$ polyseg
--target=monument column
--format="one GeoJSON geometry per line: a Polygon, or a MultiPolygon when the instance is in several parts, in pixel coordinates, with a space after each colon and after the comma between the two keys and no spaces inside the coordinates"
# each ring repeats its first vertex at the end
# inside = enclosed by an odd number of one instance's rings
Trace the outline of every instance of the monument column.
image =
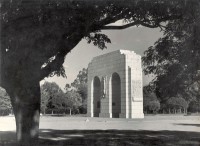
{"type": "Polygon", "coordinates": [[[121,70],[120,77],[121,75],[121,112],[119,116],[121,118],[128,118],[128,105],[129,107],[128,100],[128,73],[127,62],[126,55],[125,54],[121,54],[123,55],[123,59],[122,61],[124,62],[122,62],[124,65],[122,69],[121,70]]]}
{"type": "Polygon", "coordinates": [[[87,116],[89,117],[93,117],[94,116],[93,113],[93,80],[89,80],[88,83],[88,92],[87,107],[87,116]]]}
{"type": "Polygon", "coordinates": [[[94,73],[93,68],[91,63],[89,63],[88,68],[88,92],[87,107],[87,116],[90,117],[94,117],[94,113],[92,112],[94,112],[93,107],[93,94],[94,90],[93,85],[93,79],[94,81],[93,73],[93,71],[94,73]]]}
{"type": "Polygon", "coordinates": [[[144,118],[143,109],[143,92],[142,77],[142,73],[141,58],[142,57],[139,56],[135,57],[134,62],[132,62],[134,67],[132,70],[131,76],[132,74],[131,83],[131,89],[132,89],[130,101],[131,105],[131,117],[129,118],[144,118]]]}

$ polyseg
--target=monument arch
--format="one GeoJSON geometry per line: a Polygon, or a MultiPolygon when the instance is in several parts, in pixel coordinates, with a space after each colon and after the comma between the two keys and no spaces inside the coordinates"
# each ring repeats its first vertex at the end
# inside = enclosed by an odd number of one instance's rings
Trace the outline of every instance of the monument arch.
{"type": "Polygon", "coordinates": [[[144,118],[143,109],[143,99],[142,78],[141,57],[132,51],[124,50],[118,50],[113,52],[102,55],[96,57],[92,59],[88,66],[88,97],[87,112],[88,116],[93,117],[128,118],[144,118]]]}
{"type": "Polygon", "coordinates": [[[118,118],[121,112],[121,82],[119,74],[115,72],[115,73],[112,74],[112,117],[114,118],[118,118]]]}
{"type": "Polygon", "coordinates": [[[95,76],[93,82],[93,109],[94,117],[99,117],[101,105],[100,106],[101,102],[100,104],[100,99],[101,85],[99,77],[95,76]]]}

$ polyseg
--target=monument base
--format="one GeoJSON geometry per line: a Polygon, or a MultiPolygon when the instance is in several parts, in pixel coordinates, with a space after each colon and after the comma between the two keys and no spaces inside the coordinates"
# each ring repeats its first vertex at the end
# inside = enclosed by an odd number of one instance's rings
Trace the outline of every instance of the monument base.
{"type": "Polygon", "coordinates": [[[87,117],[94,117],[94,114],[92,113],[87,113],[87,117]]]}
{"type": "Polygon", "coordinates": [[[144,118],[144,113],[135,113],[131,115],[131,119],[140,119],[144,118]]]}
{"type": "Polygon", "coordinates": [[[99,117],[103,117],[112,118],[112,113],[101,113],[100,112],[99,117]]]}
{"type": "Polygon", "coordinates": [[[124,113],[120,113],[119,116],[119,118],[129,118],[127,117],[129,116],[124,113]]]}

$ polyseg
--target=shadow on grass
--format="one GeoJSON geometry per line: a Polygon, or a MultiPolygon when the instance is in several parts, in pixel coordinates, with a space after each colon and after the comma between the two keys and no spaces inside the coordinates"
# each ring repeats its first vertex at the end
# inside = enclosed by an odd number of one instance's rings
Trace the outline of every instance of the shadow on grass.
{"type": "Polygon", "coordinates": [[[178,125],[189,126],[193,126],[200,127],[200,124],[188,124],[182,123],[184,124],[180,123],[182,124],[175,124],[178,125]]]}
{"type": "MultiPolygon", "coordinates": [[[[189,146],[187,145],[194,146],[199,146],[200,144],[200,133],[196,132],[176,131],[147,131],[141,130],[137,131],[133,130],[59,130],[45,129],[41,129],[40,132],[40,146],[64,146],[69,145],[78,146],[82,145],[89,146],[133,146],[131,145],[138,146],[183,146],[181,145],[189,146]]],[[[3,146],[15,146],[15,133],[13,132],[0,132],[0,145],[3,146]]]]}

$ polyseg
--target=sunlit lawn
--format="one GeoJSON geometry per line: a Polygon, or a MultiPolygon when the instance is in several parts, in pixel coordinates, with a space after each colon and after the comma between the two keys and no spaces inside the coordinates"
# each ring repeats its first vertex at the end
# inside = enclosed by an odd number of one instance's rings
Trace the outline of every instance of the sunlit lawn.
{"type": "MultiPolygon", "coordinates": [[[[195,146],[200,146],[200,116],[185,116],[181,115],[177,116],[161,116],[157,115],[155,116],[147,116],[143,119],[131,120],[133,119],[118,119],[98,118],[76,117],[70,117],[42,116],[40,120],[40,145],[43,146],[56,145],[61,146],[70,145],[79,146],[77,145],[98,146],[103,146],[107,145],[112,146],[127,146],[131,145],[146,146],[152,145],[159,146],[188,145],[195,146]]],[[[13,146],[15,145],[15,124],[14,117],[0,117],[0,145],[13,146]]]]}

